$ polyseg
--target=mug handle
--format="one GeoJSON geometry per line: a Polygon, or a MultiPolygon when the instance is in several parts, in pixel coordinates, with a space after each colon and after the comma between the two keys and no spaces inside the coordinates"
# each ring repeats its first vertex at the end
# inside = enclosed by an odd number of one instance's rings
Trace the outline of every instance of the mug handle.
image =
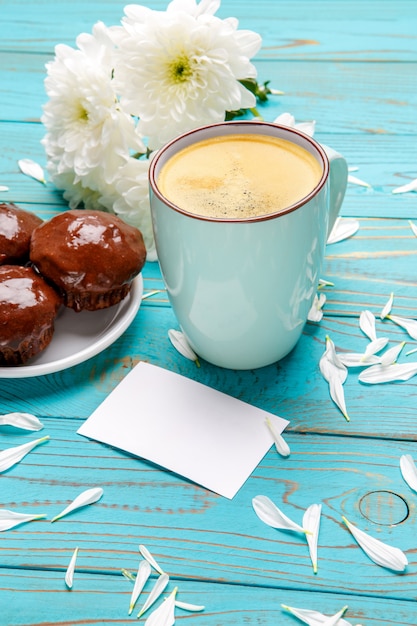
{"type": "Polygon", "coordinates": [[[322,144],[323,149],[324,149],[329,160],[330,165],[329,182],[330,180],[329,220],[328,235],[329,235],[334,225],[337,218],[346,192],[348,175],[348,168],[346,160],[343,156],[331,148],[322,144]]]}

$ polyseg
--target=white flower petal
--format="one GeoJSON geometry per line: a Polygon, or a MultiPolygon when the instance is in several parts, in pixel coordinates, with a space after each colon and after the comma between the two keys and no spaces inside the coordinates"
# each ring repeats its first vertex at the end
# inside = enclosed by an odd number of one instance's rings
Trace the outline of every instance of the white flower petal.
{"type": "Polygon", "coordinates": [[[336,220],[332,230],[327,240],[328,245],[336,243],[346,239],[352,236],[358,231],[359,227],[359,223],[357,219],[344,218],[338,217],[336,220]]]}
{"type": "Polygon", "coordinates": [[[144,626],[173,626],[175,623],[175,599],[178,588],[176,587],[171,593],[157,609],[155,609],[147,619],[144,626]]]}
{"type": "Polygon", "coordinates": [[[307,532],[304,528],[294,522],[283,513],[278,508],[267,496],[259,495],[252,499],[252,504],[255,512],[261,521],[274,528],[282,530],[294,531],[303,533],[307,532]]]}
{"type": "Polygon", "coordinates": [[[277,429],[270,418],[268,417],[265,422],[273,438],[276,450],[282,456],[287,458],[290,454],[290,450],[289,446],[281,434],[277,429]]]}
{"type": "Polygon", "coordinates": [[[318,569],[317,564],[317,552],[319,531],[322,506],[321,504],[311,504],[306,510],[303,517],[303,528],[309,531],[306,536],[309,548],[310,556],[312,562],[314,574],[317,574],[318,569]]]}
{"type": "Polygon", "coordinates": [[[82,507],[92,504],[96,502],[102,497],[103,493],[103,488],[92,488],[87,490],[86,490],[80,494],[73,500],[71,504],[66,507],[60,514],[51,519],[51,522],[55,522],[71,512],[82,507]]]}
{"type": "Polygon", "coordinates": [[[160,574],[164,574],[164,572],[150,552],[143,544],[139,544],[139,550],[142,555],[151,566],[160,574]]]}
{"type": "Polygon", "coordinates": [[[175,606],[186,611],[193,612],[200,612],[206,609],[204,605],[199,605],[188,603],[183,602],[181,601],[175,600],[175,606]]]}
{"type": "MultiPolygon", "coordinates": [[[[326,620],[331,619],[335,616],[329,617],[315,610],[292,607],[287,605],[282,604],[281,607],[292,614],[301,621],[309,626],[322,626],[326,624],[326,620]]],[[[351,626],[351,623],[347,621],[341,617],[339,617],[339,621],[337,622],[337,626],[351,626]]],[[[347,609],[344,607],[343,612],[347,609]]]]}
{"type": "Polygon", "coordinates": [[[386,317],[401,327],[405,329],[408,334],[414,339],[417,340],[417,320],[415,320],[410,318],[406,318],[389,314],[386,317]]]}
{"type": "Polygon", "coordinates": [[[326,280],[324,279],[319,279],[318,283],[318,287],[319,289],[326,286],[334,286],[334,283],[326,280]]]}
{"type": "Polygon", "coordinates": [[[321,293],[319,297],[317,294],[314,297],[313,303],[311,307],[307,317],[308,321],[315,322],[320,322],[323,316],[322,308],[326,301],[326,297],[324,293],[321,293]]]}
{"type": "Polygon", "coordinates": [[[49,440],[49,436],[45,436],[45,437],[11,448],[4,450],[0,453],[0,473],[5,471],[22,460],[31,450],[45,441],[49,440]]]}
{"type": "Polygon", "coordinates": [[[406,555],[399,549],[384,543],[361,530],[352,524],[343,516],[343,521],[359,545],[372,561],[381,566],[396,571],[404,571],[408,563],[406,555]]]}
{"type": "Polygon", "coordinates": [[[380,364],[377,364],[367,368],[359,374],[359,381],[368,384],[375,384],[398,381],[406,381],[408,380],[417,374],[417,365],[416,361],[411,363],[407,363],[401,364],[395,363],[391,365],[384,366],[380,364]]]}
{"type": "Polygon", "coordinates": [[[350,421],[347,411],[344,397],[343,384],[346,380],[348,371],[346,367],[339,358],[336,352],[333,341],[327,336],[326,339],[326,349],[320,360],[319,365],[321,373],[329,385],[330,396],[338,407],[347,421],[350,421]]]}
{"type": "Polygon", "coordinates": [[[0,192],[5,192],[9,191],[9,187],[8,187],[4,185],[0,185],[0,192]]]}
{"type": "Polygon", "coordinates": [[[417,492],[417,469],[412,456],[408,454],[401,456],[400,461],[400,467],[403,478],[408,485],[411,489],[417,492]]]}
{"type": "Polygon", "coordinates": [[[415,179],[410,182],[403,185],[392,190],[392,193],[396,194],[409,192],[413,191],[417,191],[417,179],[415,179]]]}
{"type": "Polygon", "coordinates": [[[383,366],[387,366],[396,363],[397,359],[403,348],[406,342],[401,342],[401,343],[385,351],[380,357],[380,364],[383,366]]]}
{"type": "Polygon", "coordinates": [[[382,320],[386,318],[391,312],[393,304],[394,295],[392,291],[388,300],[384,306],[380,314],[380,319],[382,320]]]}
{"type": "Polygon", "coordinates": [[[411,221],[409,219],[409,223],[412,230],[415,236],[417,237],[417,225],[411,221]]]}
{"type": "Polygon", "coordinates": [[[173,329],[169,329],[168,334],[170,340],[175,349],[183,356],[188,359],[195,362],[198,367],[199,363],[198,357],[189,345],[187,340],[182,332],[173,329]]]}
{"type": "Polygon", "coordinates": [[[348,608],[349,607],[345,606],[333,616],[329,617],[324,621],[323,626],[335,626],[340,624],[340,619],[344,614],[348,608]]]}
{"type": "Polygon", "coordinates": [[[46,181],[43,169],[39,164],[34,161],[30,159],[18,159],[18,165],[23,174],[33,178],[46,185],[46,181]]]}
{"type": "Polygon", "coordinates": [[[11,413],[0,415],[0,426],[12,426],[16,428],[32,431],[37,431],[42,430],[44,426],[37,417],[31,414],[18,412],[11,413]]]}
{"type": "Polygon", "coordinates": [[[364,361],[371,356],[376,354],[382,350],[389,342],[389,337],[382,337],[374,340],[370,342],[367,346],[365,350],[364,357],[364,361]]]}
{"type": "Polygon", "coordinates": [[[79,549],[80,548],[76,547],[71,558],[70,562],[66,571],[65,578],[65,582],[68,588],[71,589],[73,585],[73,577],[77,558],[79,549]]]}
{"type": "Polygon", "coordinates": [[[46,514],[27,514],[19,513],[6,509],[0,508],[0,532],[8,530],[18,525],[35,520],[42,519],[46,518],[46,514]]]}
{"type": "Polygon", "coordinates": [[[367,188],[371,188],[371,185],[368,183],[355,176],[352,176],[350,173],[348,176],[348,183],[354,184],[360,186],[366,187],[367,188]]]}
{"type": "Polygon", "coordinates": [[[159,576],[154,585],[145,603],[139,612],[137,616],[139,618],[146,612],[159,597],[163,592],[169,582],[169,578],[168,574],[164,573],[159,576]]]}
{"type": "Polygon", "coordinates": [[[372,354],[366,355],[363,353],[342,353],[342,352],[338,354],[340,360],[345,366],[349,368],[356,367],[367,367],[375,364],[380,363],[380,357],[372,354]]]}
{"type": "Polygon", "coordinates": [[[406,354],[406,356],[408,356],[416,352],[417,352],[417,348],[413,348],[415,349],[412,349],[408,351],[404,354],[406,354]]]}
{"type": "Polygon", "coordinates": [[[128,615],[132,613],[138,598],[146,583],[151,573],[151,565],[146,559],[140,562],[131,596],[128,615]]]}
{"type": "Polygon", "coordinates": [[[377,339],[376,332],[376,328],[375,326],[376,322],[374,314],[370,310],[365,310],[360,313],[359,324],[360,328],[365,335],[372,341],[374,341],[377,339]]]}

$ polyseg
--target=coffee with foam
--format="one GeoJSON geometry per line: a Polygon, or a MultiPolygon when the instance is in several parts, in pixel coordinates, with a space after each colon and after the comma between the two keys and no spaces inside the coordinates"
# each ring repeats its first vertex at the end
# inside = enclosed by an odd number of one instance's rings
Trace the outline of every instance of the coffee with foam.
{"type": "Polygon", "coordinates": [[[158,186],[161,192],[169,201],[186,212],[209,218],[243,220],[281,212],[296,204],[311,193],[319,183],[323,172],[320,163],[304,148],[290,141],[267,135],[249,133],[218,136],[195,143],[179,151],[167,161],[161,170],[158,179],[158,186]]]}

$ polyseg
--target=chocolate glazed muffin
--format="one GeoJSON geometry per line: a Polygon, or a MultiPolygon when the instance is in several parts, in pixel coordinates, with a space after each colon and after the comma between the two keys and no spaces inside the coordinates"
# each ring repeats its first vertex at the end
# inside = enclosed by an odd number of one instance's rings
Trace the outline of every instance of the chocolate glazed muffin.
{"type": "Polygon", "coordinates": [[[62,300],[56,291],[40,276],[30,267],[25,267],[14,265],[1,265],[0,270],[0,366],[12,366],[21,365],[46,348],[53,336],[55,319],[62,300]]]}
{"type": "Polygon", "coordinates": [[[77,210],[69,210],[55,216],[35,229],[32,235],[30,250],[30,259],[44,278],[52,283],[63,296],[64,305],[77,311],[84,310],[94,311],[117,304],[129,293],[133,279],[139,274],[146,260],[146,251],[141,232],[136,228],[127,224],[117,216],[99,211],[77,210]]]}
{"type": "Polygon", "coordinates": [[[30,212],[24,210],[12,203],[0,203],[0,265],[5,264],[19,264],[23,265],[28,261],[29,255],[30,240],[33,230],[42,223],[42,219],[30,212]]]}

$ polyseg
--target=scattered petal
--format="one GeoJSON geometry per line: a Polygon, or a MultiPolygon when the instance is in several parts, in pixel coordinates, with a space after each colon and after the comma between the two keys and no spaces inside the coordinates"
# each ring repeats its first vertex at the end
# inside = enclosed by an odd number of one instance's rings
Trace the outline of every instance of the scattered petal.
{"type": "Polygon", "coordinates": [[[359,374],[359,381],[368,384],[375,384],[398,381],[407,381],[415,375],[417,374],[417,362],[410,363],[401,364],[395,363],[391,365],[384,366],[380,364],[377,364],[367,368],[359,374]]]}
{"type": "Polygon", "coordinates": [[[336,243],[350,237],[356,233],[359,228],[359,223],[357,219],[344,218],[338,217],[329,236],[327,240],[328,245],[336,243]]]}
{"type": "MultiPolygon", "coordinates": [[[[326,624],[326,620],[332,619],[335,616],[329,617],[315,610],[305,609],[287,606],[288,605],[281,604],[281,607],[293,615],[301,621],[311,626],[322,626],[326,624]]],[[[337,626],[351,626],[351,623],[347,621],[341,617],[339,617],[339,621],[337,622],[337,626]]],[[[343,610],[346,610],[345,606],[343,610]]]]}
{"type": "Polygon", "coordinates": [[[346,605],[339,611],[334,615],[328,618],[323,622],[323,626],[335,626],[339,624],[340,624],[340,618],[344,615],[347,610],[347,605],[346,605]]]}
{"type": "Polygon", "coordinates": [[[18,525],[35,520],[42,519],[46,518],[46,514],[27,514],[19,513],[9,510],[0,508],[0,532],[8,530],[18,525]]]}
{"type": "Polygon", "coordinates": [[[268,416],[265,421],[272,436],[274,441],[275,447],[277,451],[281,456],[286,457],[290,456],[290,450],[289,446],[283,437],[278,431],[273,423],[268,416]]]}
{"type": "Polygon", "coordinates": [[[160,291],[162,290],[152,290],[154,291],[150,291],[142,295],[142,300],[149,298],[162,292],[160,291]]]}
{"type": "Polygon", "coordinates": [[[393,303],[394,295],[392,291],[387,302],[384,306],[380,314],[380,319],[382,320],[386,318],[391,312],[393,303]]]}
{"type": "Polygon", "coordinates": [[[359,170],[359,167],[357,166],[348,166],[348,172],[354,172],[359,170]]]}
{"type": "Polygon", "coordinates": [[[398,325],[405,329],[408,334],[414,339],[417,340],[417,320],[412,319],[410,318],[406,318],[389,314],[386,317],[398,325]]]}
{"type": "Polygon", "coordinates": [[[411,489],[417,492],[417,469],[412,456],[409,454],[400,456],[400,467],[403,478],[408,485],[411,489]]]}
{"type": "Polygon", "coordinates": [[[44,426],[37,417],[31,414],[18,412],[8,413],[9,414],[0,415],[0,426],[12,426],[20,429],[32,431],[37,431],[42,430],[44,426]]]}
{"type": "Polygon", "coordinates": [[[146,559],[140,562],[138,569],[137,574],[131,596],[128,615],[131,615],[138,599],[151,573],[151,565],[146,559]]]}
{"type": "Polygon", "coordinates": [[[42,167],[34,161],[30,159],[21,159],[18,161],[18,165],[23,174],[33,178],[46,185],[46,181],[42,167]]]}
{"type": "Polygon", "coordinates": [[[149,551],[143,544],[139,545],[139,550],[142,555],[155,570],[160,574],[164,574],[163,570],[156,561],[152,555],[149,551]]]}
{"type": "Polygon", "coordinates": [[[374,341],[377,339],[375,326],[376,322],[374,314],[370,310],[365,310],[360,313],[359,324],[360,328],[365,335],[372,341],[374,341]]]}
{"type": "Polygon", "coordinates": [[[195,362],[198,367],[201,366],[199,362],[198,357],[189,345],[186,339],[184,334],[180,331],[170,329],[168,332],[169,339],[174,347],[181,355],[190,360],[195,362]]]}
{"type": "Polygon", "coordinates": [[[175,623],[175,599],[178,589],[176,586],[171,593],[157,609],[155,609],[147,619],[144,626],[173,626],[175,623]]]}
{"type": "Polygon", "coordinates": [[[406,352],[405,355],[408,356],[416,352],[417,352],[417,348],[413,348],[415,349],[412,349],[406,352]]]}
{"type": "Polygon", "coordinates": [[[350,174],[348,174],[348,183],[353,184],[360,186],[366,187],[367,188],[371,188],[371,186],[370,184],[355,176],[353,176],[350,174]]]}
{"type": "Polygon", "coordinates": [[[381,351],[389,342],[389,337],[382,337],[370,342],[367,346],[365,350],[364,356],[364,360],[365,360],[381,351]]]}
{"type": "Polygon", "coordinates": [[[307,317],[308,321],[315,322],[320,322],[323,316],[322,308],[326,301],[326,295],[322,292],[319,297],[317,294],[314,297],[313,303],[311,307],[307,317]]]}
{"type": "Polygon", "coordinates": [[[136,578],[133,574],[124,568],[122,568],[121,571],[123,576],[129,580],[133,582],[135,582],[136,578]]]}
{"type": "Polygon", "coordinates": [[[415,224],[411,221],[409,221],[410,226],[415,236],[417,237],[417,225],[415,224]]]}
{"type": "Polygon", "coordinates": [[[396,571],[404,571],[408,563],[406,555],[399,549],[386,544],[361,530],[352,524],[343,516],[343,521],[359,545],[372,561],[381,566],[396,571]]]}
{"type": "Polygon", "coordinates": [[[175,601],[175,606],[186,611],[193,612],[200,612],[206,609],[204,605],[197,605],[176,600],[175,601]]]}
{"type": "Polygon", "coordinates": [[[72,503],[68,506],[58,515],[51,519],[51,522],[55,522],[76,509],[81,508],[94,503],[98,501],[102,497],[103,493],[103,488],[93,488],[84,491],[75,498],[72,503]]]}
{"type": "Polygon", "coordinates": [[[329,384],[329,389],[331,397],[340,410],[347,421],[351,420],[350,419],[347,413],[344,396],[343,385],[347,376],[347,369],[337,355],[333,341],[327,336],[326,339],[326,349],[319,362],[320,371],[325,379],[329,384]]]}
{"type": "Polygon", "coordinates": [[[357,367],[367,367],[375,364],[380,363],[380,358],[373,354],[367,355],[363,353],[339,353],[339,358],[342,363],[348,368],[357,367]]]}
{"type": "Polygon", "coordinates": [[[4,185],[0,185],[0,192],[5,192],[9,191],[9,187],[8,187],[4,185]]]}
{"type": "Polygon", "coordinates": [[[397,359],[403,348],[406,342],[401,342],[401,343],[385,351],[380,357],[380,364],[383,366],[387,366],[396,363],[397,359]]]}
{"type": "Polygon", "coordinates": [[[78,554],[79,549],[77,546],[74,551],[66,572],[65,577],[65,582],[68,588],[71,589],[73,585],[73,578],[75,567],[76,561],[78,554]]]}
{"type": "Polygon", "coordinates": [[[318,284],[318,289],[322,288],[326,286],[334,286],[334,283],[326,280],[324,279],[319,279],[318,284]]]}
{"type": "Polygon", "coordinates": [[[276,529],[300,532],[305,533],[309,531],[294,522],[278,509],[278,508],[267,496],[259,495],[252,499],[252,504],[256,514],[264,523],[276,529]]]}
{"type": "Polygon", "coordinates": [[[145,603],[138,614],[139,619],[150,607],[159,597],[163,592],[169,582],[169,578],[168,574],[164,573],[159,576],[154,585],[145,603]]]}
{"type": "Polygon", "coordinates": [[[303,517],[303,527],[310,532],[305,535],[308,543],[314,574],[317,574],[318,569],[317,564],[317,551],[322,505],[320,504],[311,504],[306,510],[303,517]]]}
{"type": "Polygon", "coordinates": [[[392,193],[396,194],[409,192],[413,191],[417,191],[417,179],[415,179],[410,182],[403,185],[392,190],[392,193]]]}
{"type": "Polygon", "coordinates": [[[16,447],[10,448],[0,452],[0,473],[5,471],[19,462],[34,448],[39,445],[48,440],[49,440],[49,436],[45,436],[45,437],[20,445],[16,447]]]}

